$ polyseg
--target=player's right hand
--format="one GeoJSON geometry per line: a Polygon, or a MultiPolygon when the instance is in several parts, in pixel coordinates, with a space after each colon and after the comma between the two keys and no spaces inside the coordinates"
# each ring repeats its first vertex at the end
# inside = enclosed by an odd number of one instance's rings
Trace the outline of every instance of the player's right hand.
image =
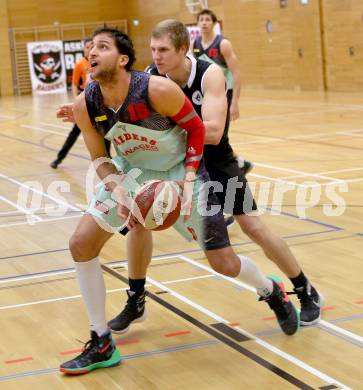
{"type": "Polygon", "coordinates": [[[63,122],[66,122],[75,123],[75,121],[73,113],[73,103],[68,103],[70,104],[65,104],[59,107],[56,113],[57,118],[62,119],[63,122]]]}

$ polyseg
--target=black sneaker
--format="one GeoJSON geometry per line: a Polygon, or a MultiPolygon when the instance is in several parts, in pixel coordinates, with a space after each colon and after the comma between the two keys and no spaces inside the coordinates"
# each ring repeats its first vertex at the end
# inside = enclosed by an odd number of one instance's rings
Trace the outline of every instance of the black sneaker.
{"type": "Polygon", "coordinates": [[[319,322],[321,318],[321,309],[324,303],[324,299],[322,295],[308,282],[305,287],[294,288],[294,292],[296,293],[301,304],[300,323],[302,326],[306,326],[313,325],[319,322]]]}
{"type": "Polygon", "coordinates": [[[145,305],[146,290],[140,295],[135,294],[132,290],[127,290],[128,300],[126,305],[122,312],[114,318],[108,322],[108,326],[112,332],[120,334],[128,331],[129,327],[132,323],[141,322],[145,320],[147,316],[145,305]]]}
{"type": "Polygon", "coordinates": [[[73,375],[84,374],[98,368],[105,368],[115,366],[119,364],[122,358],[112,339],[111,333],[109,332],[103,336],[99,337],[95,331],[91,331],[91,339],[85,344],[83,352],[75,358],[60,365],[60,371],[64,373],[73,375]]]}
{"type": "Polygon", "coordinates": [[[248,160],[244,160],[240,158],[237,158],[238,165],[242,172],[242,174],[246,176],[253,168],[254,167],[253,163],[248,160]]]}
{"type": "Polygon", "coordinates": [[[235,220],[236,219],[232,216],[228,216],[230,217],[225,217],[224,219],[226,226],[228,229],[234,224],[235,220]]]}
{"type": "Polygon", "coordinates": [[[58,166],[61,162],[61,160],[57,159],[53,161],[50,165],[53,169],[57,169],[58,166]]]}
{"type": "Polygon", "coordinates": [[[292,335],[298,331],[299,327],[299,313],[289,299],[286,293],[284,285],[281,279],[275,276],[268,277],[273,281],[273,291],[271,295],[267,297],[260,297],[259,301],[266,301],[271,309],[273,310],[277,318],[279,324],[283,332],[288,335],[292,335]]]}

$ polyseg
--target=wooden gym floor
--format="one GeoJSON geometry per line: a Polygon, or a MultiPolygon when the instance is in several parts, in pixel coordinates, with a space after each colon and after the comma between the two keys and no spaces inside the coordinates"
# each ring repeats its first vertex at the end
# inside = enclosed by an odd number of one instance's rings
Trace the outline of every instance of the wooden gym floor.
{"type": "MultiPolygon", "coordinates": [[[[249,176],[264,219],[271,229],[286,239],[306,273],[327,299],[320,325],[302,329],[296,336],[288,337],[281,333],[267,306],[259,302],[249,286],[217,275],[209,268],[202,253],[194,243],[187,243],[171,229],[155,235],[154,259],[149,270],[148,289],[151,293],[147,304],[149,316],[145,322],[133,326],[127,334],[115,338],[125,361],[118,367],[95,371],[85,376],[65,377],[58,372],[58,364],[76,355],[88,337],[88,323],[77,285],[67,242],[86,205],[85,178],[89,162],[88,154],[81,138],[56,171],[49,167],[71,126],[55,120],[56,106],[68,98],[63,96],[0,98],[0,131],[1,149],[0,172],[0,389],[19,389],[29,386],[39,389],[289,389],[363,389],[363,374],[360,368],[363,357],[363,225],[362,195],[363,191],[363,95],[264,91],[245,91],[240,100],[241,118],[231,125],[230,137],[236,151],[256,164],[249,176]],[[282,206],[277,194],[285,189],[282,206]],[[336,204],[331,217],[327,204],[336,204]]],[[[124,305],[127,273],[125,257],[125,239],[118,234],[112,238],[102,252],[107,293],[107,315],[110,319],[124,305]]],[[[236,252],[251,256],[265,273],[282,275],[257,246],[248,240],[235,223],[229,231],[236,252]]]]}

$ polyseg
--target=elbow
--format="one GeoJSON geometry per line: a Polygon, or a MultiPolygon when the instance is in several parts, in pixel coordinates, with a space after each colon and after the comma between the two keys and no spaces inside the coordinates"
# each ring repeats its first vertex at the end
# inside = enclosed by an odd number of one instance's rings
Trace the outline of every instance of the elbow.
{"type": "Polygon", "coordinates": [[[213,134],[210,138],[208,144],[214,145],[218,145],[220,143],[223,133],[218,133],[220,132],[213,134]]]}

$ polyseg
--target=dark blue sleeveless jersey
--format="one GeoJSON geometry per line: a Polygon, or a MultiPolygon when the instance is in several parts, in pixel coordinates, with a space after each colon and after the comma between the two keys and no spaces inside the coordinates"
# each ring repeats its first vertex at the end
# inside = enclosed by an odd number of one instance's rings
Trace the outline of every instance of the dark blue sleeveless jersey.
{"type": "Polygon", "coordinates": [[[228,67],[224,58],[221,52],[220,47],[221,42],[224,38],[223,36],[218,34],[215,38],[213,42],[208,47],[204,49],[202,45],[202,37],[198,36],[195,40],[193,44],[193,55],[197,58],[204,54],[214,61],[217,64],[224,67],[228,67]]]}
{"type": "Polygon", "coordinates": [[[176,125],[171,119],[163,116],[154,110],[151,106],[148,99],[148,89],[150,74],[143,72],[135,71],[131,71],[131,78],[128,93],[122,105],[116,110],[109,108],[105,106],[99,84],[96,80],[86,85],[85,97],[88,113],[92,124],[100,134],[105,135],[112,127],[118,121],[132,124],[156,130],[166,130],[176,125]]]}

